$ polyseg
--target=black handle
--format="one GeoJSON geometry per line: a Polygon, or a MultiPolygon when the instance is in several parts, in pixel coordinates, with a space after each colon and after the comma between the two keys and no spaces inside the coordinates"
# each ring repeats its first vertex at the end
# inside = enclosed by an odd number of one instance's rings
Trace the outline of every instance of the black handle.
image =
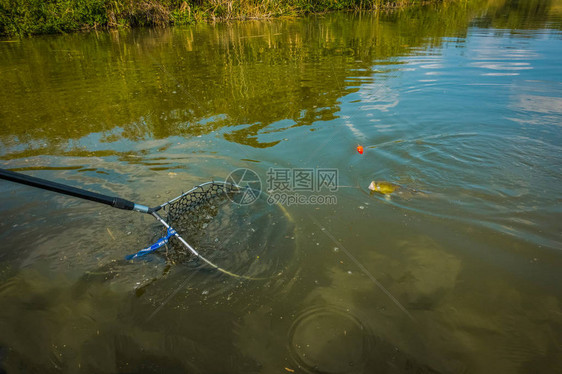
{"type": "Polygon", "coordinates": [[[135,203],[118,197],[114,197],[101,194],[55,182],[3,169],[0,168],[0,178],[6,180],[39,188],[92,201],[112,206],[113,207],[126,210],[133,210],[135,206],[135,203]]]}

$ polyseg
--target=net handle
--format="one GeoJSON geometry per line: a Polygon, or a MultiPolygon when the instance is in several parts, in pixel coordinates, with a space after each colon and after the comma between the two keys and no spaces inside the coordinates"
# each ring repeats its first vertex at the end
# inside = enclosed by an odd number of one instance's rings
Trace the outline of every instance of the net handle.
{"type": "Polygon", "coordinates": [[[68,185],[39,178],[0,168],[0,179],[6,180],[50,191],[91,201],[108,205],[115,208],[126,210],[133,210],[153,215],[161,224],[169,230],[173,230],[173,235],[195,256],[203,261],[208,265],[216,270],[233,277],[252,280],[259,279],[233,273],[220,267],[209,260],[202,256],[190,245],[160,216],[155,212],[172,202],[205,185],[213,182],[204,183],[185,193],[155,208],[149,208],[146,206],[136,204],[131,201],[117,197],[97,193],[68,185]]]}
{"type": "Polygon", "coordinates": [[[112,207],[125,210],[135,210],[140,212],[149,213],[150,208],[119,197],[111,196],[98,193],[56,182],[39,178],[0,168],[0,179],[6,180],[30,186],[45,190],[67,195],[111,206],[112,207]]]}

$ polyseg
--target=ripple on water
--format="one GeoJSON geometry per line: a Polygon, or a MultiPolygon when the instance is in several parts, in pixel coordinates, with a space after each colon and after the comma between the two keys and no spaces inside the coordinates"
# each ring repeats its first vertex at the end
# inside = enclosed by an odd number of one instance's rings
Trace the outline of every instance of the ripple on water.
{"type": "Polygon", "coordinates": [[[294,322],[289,331],[289,350],[294,361],[308,373],[358,373],[362,371],[368,359],[373,343],[371,335],[362,323],[350,312],[331,306],[309,308],[302,312],[294,322]]]}
{"type": "Polygon", "coordinates": [[[521,237],[541,245],[559,247],[559,241],[546,232],[537,232],[536,227],[554,228],[549,214],[557,214],[557,198],[562,191],[558,181],[560,158],[560,147],[547,139],[535,139],[519,134],[512,134],[513,130],[509,128],[492,131],[481,126],[474,127],[472,132],[453,132],[379,144],[370,147],[376,155],[377,162],[361,161],[370,172],[365,173],[356,181],[366,194],[370,180],[387,180],[425,193],[406,200],[397,194],[385,197],[374,194],[373,198],[407,209],[434,216],[451,218],[463,222],[470,222],[514,236],[521,237]]]}

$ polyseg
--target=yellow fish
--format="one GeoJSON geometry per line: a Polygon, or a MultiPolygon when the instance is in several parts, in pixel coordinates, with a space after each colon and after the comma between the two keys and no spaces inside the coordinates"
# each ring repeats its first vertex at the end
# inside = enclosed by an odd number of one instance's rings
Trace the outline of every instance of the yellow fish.
{"type": "Polygon", "coordinates": [[[399,185],[390,182],[382,181],[380,182],[372,181],[370,185],[368,187],[369,190],[373,192],[377,192],[386,195],[388,195],[393,193],[401,188],[399,185]]]}

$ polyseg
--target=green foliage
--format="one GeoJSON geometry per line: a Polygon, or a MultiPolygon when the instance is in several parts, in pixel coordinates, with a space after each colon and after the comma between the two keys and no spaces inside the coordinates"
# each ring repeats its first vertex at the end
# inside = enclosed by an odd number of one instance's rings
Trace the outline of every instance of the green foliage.
{"type": "Polygon", "coordinates": [[[414,3],[418,0],[248,0],[95,0],[0,0],[0,35],[17,35],[21,36],[35,34],[68,32],[82,29],[145,26],[185,25],[205,21],[274,17],[286,15],[295,15],[346,9],[376,9],[385,5],[392,6],[396,4],[414,3]]]}
{"type": "Polygon", "coordinates": [[[107,19],[104,0],[0,0],[0,33],[11,35],[25,35],[43,33],[57,33],[101,26],[107,24],[107,19]]]}
{"type": "MultiPolygon", "coordinates": [[[[23,36],[37,34],[70,32],[84,29],[115,28],[143,26],[188,25],[200,22],[290,16],[331,11],[346,10],[379,9],[424,3],[429,3],[424,0],[0,0],[0,35],[12,35],[23,36]]],[[[489,10],[487,18],[481,21],[485,24],[494,24],[508,26],[512,23],[516,24],[523,16],[531,24],[535,18],[540,18],[551,8],[560,7],[561,0],[531,0],[506,3],[502,0],[471,0],[472,3],[486,3],[489,10]]],[[[441,3],[448,0],[429,0],[430,3],[441,3]]]]}

